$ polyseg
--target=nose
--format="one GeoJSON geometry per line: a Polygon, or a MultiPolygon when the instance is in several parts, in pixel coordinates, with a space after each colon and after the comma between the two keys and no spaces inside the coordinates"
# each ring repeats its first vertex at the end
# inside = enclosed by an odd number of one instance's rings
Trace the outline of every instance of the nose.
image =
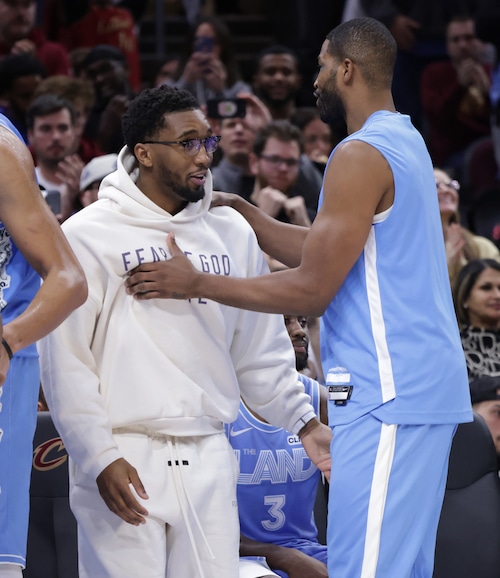
{"type": "Polygon", "coordinates": [[[205,147],[202,143],[199,150],[195,156],[195,160],[197,164],[200,164],[204,166],[208,166],[211,164],[213,157],[213,153],[208,153],[205,147]]]}
{"type": "Polygon", "coordinates": [[[276,71],[272,76],[273,79],[276,80],[281,80],[285,79],[285,74],[281,71],[276,71]]]}
{"type": "Polygon", "coordinates": [[[299,322],[298,319],[293,319],[289,321],[289,331],[290,337],[305,337],[306,333],[304,329],[299,322]]]}

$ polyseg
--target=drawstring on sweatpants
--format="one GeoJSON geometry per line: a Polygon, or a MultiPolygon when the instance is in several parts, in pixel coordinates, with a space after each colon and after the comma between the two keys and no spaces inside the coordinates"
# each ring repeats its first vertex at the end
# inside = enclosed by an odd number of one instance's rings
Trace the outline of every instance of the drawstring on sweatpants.
{"type": "Polygon", "coordinates": [[[189,517],[189,512],[186,507],[186,502],[193,517],[200,533],[204,541],[211,558],[216,559],[207,539],[195,510],[187,492],[182,471],[182,461],[179,456],[178,448],[174,437],[172,441],[169,435],[167,438],[167,446],[172,459],[171,462],[175,488],[178,501],[180,505],[184,521],[187,529],[198,568],[200,578],[205,578],[196,541],[194,536],[189,517]]]}

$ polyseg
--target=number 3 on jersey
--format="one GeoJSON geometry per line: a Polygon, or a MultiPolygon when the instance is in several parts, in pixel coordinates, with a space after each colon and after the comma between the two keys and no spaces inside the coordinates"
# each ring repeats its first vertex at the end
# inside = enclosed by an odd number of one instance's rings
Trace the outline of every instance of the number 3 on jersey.
{"type": "Polygon", "coordinates": [[[285,523],[286,519],[284,512],[282,510],[285,505],[286,499],[285,495],[273,495],[264,497],[264,503],[266,506],[270,506],[268,510],[270,516],[273,520],[262,520],[261,523],[264,528],[269,531],[276,531],[282,528],[285,523]]]}

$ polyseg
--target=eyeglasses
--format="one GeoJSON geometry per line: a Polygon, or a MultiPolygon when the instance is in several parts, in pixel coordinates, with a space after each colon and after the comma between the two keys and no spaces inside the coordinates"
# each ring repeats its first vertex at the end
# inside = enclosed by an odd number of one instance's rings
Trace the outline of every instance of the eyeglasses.
{"type": "Polygon", "coordinates": [[[211,136],[204,139],[195,138],[182,141],[144,141],[143,144],[159,144],[168,146],[173,145],[178,145],[182,146],[185,153],[189,156],[195,156],[199,153],[202,143],[207,154],[213,154],[217,149],[221,136],[211,136]]]}
{"type": "Polygon", "coordinates": [[[443,187],[448,187],[453,189],[458,192],[460,189],[460,183],[456,180],[450,180],[448,181],[439,181],[441,182],[436,181],[436,187],[438,190],[443,187]]]}
{"type": "Polygon", "coordinates": [[[288,168],[293,168],[297,167],[299,163],[298,159],[289,158],[285,158],[275,155],[260,155],[260,159],[261,158],[273,165],[277,167],[284,163],[288,168]]]}

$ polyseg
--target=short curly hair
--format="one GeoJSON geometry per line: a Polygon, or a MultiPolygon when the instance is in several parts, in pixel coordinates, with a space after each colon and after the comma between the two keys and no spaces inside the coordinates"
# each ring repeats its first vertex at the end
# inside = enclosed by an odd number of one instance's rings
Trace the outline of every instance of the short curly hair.
{"type": "Polygon", "coordinates": [[[124,140],[129,150],[133,153],[135,144],[154,139],[158,132],[167,126],[165,114],[181,112],[200,109],[200,105],[194,96],[188,91],[164,85],[156,88],[144,89],[130,104],[122,119],[122,128],[124,140]]]}

